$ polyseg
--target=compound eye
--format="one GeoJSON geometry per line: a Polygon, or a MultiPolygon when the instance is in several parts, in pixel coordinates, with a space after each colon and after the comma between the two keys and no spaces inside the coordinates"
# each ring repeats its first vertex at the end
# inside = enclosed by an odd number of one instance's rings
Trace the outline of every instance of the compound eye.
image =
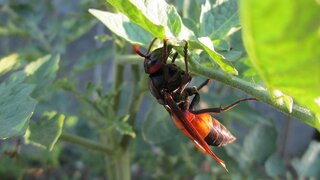
{"type": "Polygon", "coordinates": [[[155,64],[156,64],[157,60],[158,59],[149,59],[148,64],[149,67],[155,64]]]}
{"type": "Polygon", "coordinates": [[[151,74],[155,73],[156,72],[161,69],[162,65],[162,64],[161,60],[157,59],[158,58],[154,58],[150,57],[152,58],[146,59],[145,64],[145,69],[146,73],[151,74]]]}

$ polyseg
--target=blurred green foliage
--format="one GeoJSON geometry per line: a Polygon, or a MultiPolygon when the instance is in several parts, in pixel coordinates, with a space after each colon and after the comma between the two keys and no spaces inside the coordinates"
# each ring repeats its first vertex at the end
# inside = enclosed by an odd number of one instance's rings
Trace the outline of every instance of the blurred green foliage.
{"type": "MultiPolygon", "coordinates": [[[[238,6],[236,0],[214,1],[180,0],[170,1],[171,6],[163,1],[148,1],[155,11],[150,16],[150,21],[144,21],[149,10],[134,6],[142,1],[109,1],[117,10],[127,14],[112,13],[116,10],[103,1],[95,1],[83,0],[75,2],[45,1],[28,0],[30,1],[5,1],[0,3],[0,138],[5,140],[0,142],[0,176],[5,179],[29,178],[84,179],[100,178],[117,179],[201,179],[220,179],[315,178],[319,178],[319,142],[312,142],[307,150],[299,157],[290,158],[284,157],[281,147],[277,141],[281,132],[277,131],[274,121],[264,113],[260,113],[252,106],[258,103],[244,104],[230,111],[215,117],[237,137],[237,141],[225,147],[212,149],[218,156],[225,160],[231,173],[226,173],[208,156],[204,155],[195,148],[191,142],[178,131],[165,111],[147,91],[147,75],[143,72],[142,62],[137,65],[139,58],[126,55],[132,54],[130,42],[147,46],[153,37],[170,37],[175,44],[179,38],[190,37],[190,53],[200,60],[202,66],[234,74],[238,72],[239,77],[250,82],[261,83],[260,77],[250,62],[243,44],[238,14],[238,6]],[[108,31],[88,12],[89,8],[103,9],[107,11],[89,10],[96,16],[116,35],[108,31]],[[166,26],[160,26],[154,22],[159,17],[166,26]],[[75,140],[70,141],[70,134],[75,135],[75,140]]],[[[214,83],[202,94],[200,107],[226,105],[245,95],[220,83],[214,83]]],[[[199,85],[204,78],[194,78],[193,85],[199,85]]]]}

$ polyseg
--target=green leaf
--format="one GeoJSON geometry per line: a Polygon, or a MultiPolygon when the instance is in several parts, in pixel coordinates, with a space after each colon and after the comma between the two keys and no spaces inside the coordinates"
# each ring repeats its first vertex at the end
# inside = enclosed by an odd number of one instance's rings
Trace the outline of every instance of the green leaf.
{"type": "Polygon", "coordinates": [[[244,159],[245,163],[249,163],[256,162],[263,163],[267,158],[269,156],[276,150],[276,131],[274,127],[269,125],[261,124],[257,124],[247,135],[244,140],[243,149],[241,153],[241,157],[244,159]]]}
{"type": "Polygon", "coordinates": [[[317,179],[320,178],[320,143],[315,141],[311,142],[308,148],[299,161],[299,159],[294,159],[293,164],[294,168],[297,170],[299,177],[306,177],[313,178],[317,179]]]}
{"type": "Polygon", "coordinates": [[[227,35],[230,30],[234,27],[239,26],[238,9],[236,0],[228,0],[218,1],[213,5],[210,4],[209,0],[207,0],[205,4],[201,6],[200,25],[200,36],[208,36],[212,39],[220,39],[227,35]]]}
{"type": "Polygon", "coordinates": [[[132,20],[134,22],[149,32],[154,36],[159,38],[162,39],[165,37],[165,29],[161,22],[159,18],[165,17],[163,16],[163,12],[166,8],[163,4],[167,4],[161,0],[157,1],[146,1],[136,0],[132,1],[126,0],[108,0],[106,1],[112,5],[112,6],[132,20]]]}
{"type": "Polygon", "coordinates": [[[199,44],[209,55],[221,68],[225,72],[237,75],[238,73],[236,69],[233,66],[231,62],[226,60],[223,56],[217,53],[214,49],[213,44],[209,37],[200,37],[202,38],[198,38],[199,44]]]}
{"type": "Polygon", "coordinates": [[[278,153],[274,153],[269,157],[265,163],[265,165],[266,173],[270,176],[274,178],[277,177],[285,175],[286,170],[285,165],[283,160],[278,153]]]}
{"type": "MultiPolygon", "coordinates": [[[[125,121],[124,121],[125,119],[121,121],[117,121],[115,124],[115,127],[117,130],[118,131],[123,135],[128,135],[132,137],[133,138],[137,137],[136,136],[135,132],[133,130],[132,126],[131,126],[125,121]]],[[[125,115],[124,117],[126,117],[125,115]]]]}
{"type": "Polygon", "coordinates": [[[0,60],[0,74],[3,74],[11,70],[14,70],[20,66],[19,57],[17,54],[11,54],[1,59],[0,60]]]}
{"type": "Polygon", "coordinates": [[[30,97],[30,93],[33,91],[34,87],[33,85],[23,83],[25,76],[22,72],[18,72],[13,74],[3,82],[0,85],[0,139],[3,139],[23,134],[24,133],[35,108],[36,101],[30,97]]]}
{"type": "Polygon", "coordinates": [[[270,92],[278,90],[292,97],[294,101],[308,108],[315,114],[317,118],[314,122],[308,123],[320,130],[320,70],[320,45],[319,47],[320,38],[319,33],[320,23],[319,19],[320,15],[320,7],[318,2],[309,0],[305,1],[301,0],[294,1],[286,0],[281,1],[271,0],[264,1],[246,0],[240,3],[241,22],[243,23],[243,37],[246,49],[251,60],[257,70],[261,76],[270,92]]]}
{"type": "Polygon", "coordinates": [[[115,127],[117,131],[118,131],[123,135],[128,135],[132,137],[133,138],[137,137],[136,136],[135,132],[133,130],[132,126],[127,123],[129,122],[127,122],[130,116],[128,115],[130,114],[124,114],[126,115],[119,116],[116,121],[113,121],[115,127]]]}
{"type": "Polygon", "coordinates": [[[223,51],[219,53],[227,59],[227,60],[231,61],[235,61],[241,58],[242,54],[242,52],[240,51],[231,50],[229,51],[223,51]]]}
{"type": "Polygon", "coordinates": [[[38,98],[41,97],[45,97],[46,95],[45,91],[48,90],[48,87],[51,86],[56,76],[57,71],[59,67],[59,63],[60,59],[59,55],[47,55],[27,65],[24,70],[28,76],[24,82],[36,84],[37,85],[32,94],[32,97],[38,98]]]}
{"type": "Polygon", "coordinates": [[[118,14],[117,13],[117,17],[113,14],[97,10],[90,9],[89,12],[91,13],[104,23],[105,25],[118,35],[122,37],[130,42],[143,44],[145,45],[149,44],[151,40],[146,43],[145,41],[136,41],[137,37],[142,38],[150,33],[151,35],[160,39],[169,38],[173,42],[174,40],[189,39],[193,38],[194,36],[193,32],[188,29],[187,27],[182,24],[182,20],[174,6],[168,4],[163,0],[154,1],[150,0],[143,1],[141,0],[136,0],[132,1],[126,0],[109,0],[108,2],[120,12],[128,17],[118,14]],[[134,25],[138,25],[146,31],[143,31],[134,25]],[[127,25],[133,26],[132,30],[127,25]]]}
{"type": "Polygon", "coordinates": [[[151,34],[133,22],[128,19],[127,17],[122,14],[116,14],[108,12],[92,9],[88,11],[97,18],[114,33],[128,41],[133,44],[149,44],[153,38],[151,34]]]}
{"type": "Polygon", "coordinates": [[[60,115],[56,112],[52,112],[48,113],[44,113],[42,117],[38,122],[31,122],[28,130],[25,136],[26,143],[30,143],[35,145],[49,150],[50,151],[52,150],[55,144],[59,138],[62,132],[63,125],[65,117],[62,113],[60,115]]]}

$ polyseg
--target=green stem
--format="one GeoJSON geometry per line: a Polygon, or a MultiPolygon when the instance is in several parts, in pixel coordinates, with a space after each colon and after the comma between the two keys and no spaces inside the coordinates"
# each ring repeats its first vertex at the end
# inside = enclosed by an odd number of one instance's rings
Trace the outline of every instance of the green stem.
{"type": "Polygon", "coordinates": [[[122,64],[143,64],[143,58],[139,57],[141,56],[133,55],[120,55],[122,56],[117,56],[117,63],[122,64]]]}
{"type": "Polygon", "coordinates": [[[114,112],[118,112],[119,104],[120,100],[120,96],[121,92],[119,89],[121,85],[123,78],[123,72],[124,66],[119,64],[116,64],[115,73],[115,77],[114,88],[113,88],[115,92],[117,92],[114,98],[114,102],[113,109],[114,112]]]}
{"type": "Polygon", "coordinates": [[[279,110],[284,113],[299,119],[310,125],[314,125],[315,120],[315,116],[311,113],[311,111],[305,108],[295,104],[293,107],[292,112],[290,113],[287,108],[285,104],[280,104],[273,100],[266,89],[262,86],[253,84],[236,77],[211,69],[202,66],[198,63],[197,63],[195,59],[191,58],[190,59],[190,63],[192,68],[192,72],[198,75],[210,78],[216,80],[232,87],[235,88],[239,89],[248,94],[251,96],[256,97],[258,100],[270,105],[271,106],[279,110]]]}
{"type": "MultiPolygon", "coordinates": [[[[140,76],[139,67],[136,65],[132,65],[132,69],[133,85],[132,95],[129,103],[128,110],[128,111],[130,115],[128,122],[130,126],[134,126],[134,124],[136,117],[138,111],[145,91],[144,91],[146,83],[145,79],[141,80],[140,81],[140,76]]],[[[131,137],[127,135],[126,135],[122,138],[121,143],[121,147],[122,145],[123,149],[127,149],[128,146],[130,142],[131,137]]]]}
{"type": "Polygon", "coordinates": [[[66,142],[80,146],[84,147],[85,148],[94,150],[107,154],[112,154],[112,150],[108,147],[104,145],[102,145],[89,139],[85,138],[75,135],[64,132],[63,132],[60,137],[59,139],[66,142]]]}

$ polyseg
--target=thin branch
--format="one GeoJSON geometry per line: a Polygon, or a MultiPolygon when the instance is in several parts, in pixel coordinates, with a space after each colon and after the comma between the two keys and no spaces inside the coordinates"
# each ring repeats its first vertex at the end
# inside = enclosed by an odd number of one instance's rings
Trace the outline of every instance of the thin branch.
{"type": "Polygon", "coordinates": [[[108,147],[104,145],[102,145],[96,142],[89,139],[85,138],[75,135],[64,132],[63,132],[60,137],[59,139],[66,142],[76,145],[84,147],[84,148],[93,150],[108,154],[112,154],[113,153],[111,149],[108,147]]]}
{"type": "MultiPolygon", "coordinates": [[[[134,124],[136,117],[137,113],[139,110],[140,105],[145,92],[144,89],[146,89],[142,86],[145,86],[147,77],[143,77],[141,81],[140,79],[140,75],[139,68],[137,65],[132,65],[132,69],[133,85],[132,95],[129,103],[128,110],[130,116],[128,121],[129,125],[134,126],[134,124]]],[[[132,137],[126,135],[122,138],[121,142],[121,146],[125,149],[127,148],[129,144],[132,137]]]]}
{"type": "Polygon", "coordinates": [[[117,62],[113,62],[116,64],[115,67],[115,78],[113,90],[117,92],[114,98],[113,106],[113,110],[114,112],[118,112],[121,91],[119,91],[119,89],[123,80],[123,72],[124,66],[117,63],[117,62]]]}

